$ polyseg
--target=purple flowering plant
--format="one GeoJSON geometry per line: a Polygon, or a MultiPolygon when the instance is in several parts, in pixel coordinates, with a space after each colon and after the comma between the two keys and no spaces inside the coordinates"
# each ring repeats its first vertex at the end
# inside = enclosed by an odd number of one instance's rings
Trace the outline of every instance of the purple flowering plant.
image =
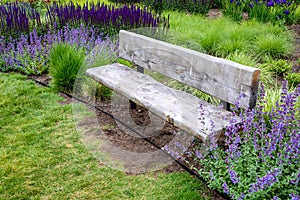
{"type": "Polygon", "coordinates": [[[86,54],[89,54],[96,45],[98,47],[104,45],[111,48],[115,48],[114,47],[112,42],[105,42],[106,40],[109,41],[109,39],[103,39],[103,36],[95,34],[95,30],[92,28],[84,27],[83,25],[77,28],[74,28],[66,26],[54,33],[49,30],[46,34],[39,36],[36,30],[34,30],[27,35],[23,35],[23,33],[19,39],[13,39],[11,36],[9,42],[4,42],[4,36],[0,36],[0,71],[17,71],[26,74],[40,74],[46,72],[48,69],[48,59],[50,50],[54,44],[63,42],[71,45],[75,45],[79,49],[84,48],[86,54]]]}
{"type": "Polygon", "coordinates": [[[229,16],[238,21],[242,20],[244,12],[248,13],[248,17],[251,19],[255,19],[261,22],[271,22],[275,24],[281,23],[282,24],[292,24],[300,22],[299,7],[299,1],[287,0],[268,0],[264,1],[260,0],[229,0],[224,3],[223,7],[225,15],[229,16]]]}
{"type": "MultiPolygon", "coordinates": [[[[265,94],[263,86],[261,86],[258,98],[257,106],[253,109],[235,113],[242,118],[243,123],[228,126],[225,133],[226,138],[224,148],[218,147],[214,143],[214,148],[209,148],[205,157],[196,152],[197,161],[201,164],[202,168],[198,170],[199,174],[204,177],[208,181],[211,188],[216,189],[227,194],[233,199],[299,199],[300,191],[299,183],[300,179],[300,130],[299,126],[300,122],[300,83],[294,90],[289,92],[287,81],[283,81],[280,99],[272,109],[271,112],[264,111],[265,99],[265,94]]],[[[238,106],[235,110],[239,110],[238,106]]]]}
{"type": "Polygon", "coordinates": [[[121,29],[129,29],[143,27],[157,27],[160,23],[168,27],[168,19],[165,20],[152,14],[150,10],[144,9],[134,5],[119,7],[109,6],[99,3],[85,3],[82,7],[72,2],[65,4],[56,4],[48,5],[47,12],[43,16],[36,10],[31,7],[29,3],[22,3],[16,2],[0,5],[0,71],[17,71],[27,74],[40,74],[48,70],[48,62],[49,52],[53,44],[63,42],[73,45],[74,43],[79,48],[84,48],[87,55],[96,46],[98,47],[103,40],[107,40],[107,36],[111,36],[117,33],[121,29]]]}
{"type": "Polygon", "coordinates": [[[133,5],[125,5],[121,7],[116,7],[112,5],[106,5],[103,3],[88,3],[88,2],[81,6],[70,1],[68,4],[58,4],[54,3],[53,5],[47,7],[47,11],[46,16],[48,22],[54,29],[61,28],[67,25],[77,27],[83,24],[89,27],[93,26],[98,33],[102,33],[110,35],[110,36],[118,33],[122,29],[128,30],[129,29],[133,29],[141,27],[156,27],[160,24],[164,27],[168,27],[169,23],[168,18],[158,17],[152,14],[151,10],[137,6],[133,5]]]}
{"type": "Polygon", "coordinates": [[[29,3],[21,3],[16,2],[12,3],[8,3],[0,5],[0,34],[6,38],[10,38],[8,37],[11,36],[14,38],[18,37],[22,34],[27,34],[35,28],[33,27],[41,27],[41,20],[40,13],[35,10],[35,9],[31,7],[29,3]]]}

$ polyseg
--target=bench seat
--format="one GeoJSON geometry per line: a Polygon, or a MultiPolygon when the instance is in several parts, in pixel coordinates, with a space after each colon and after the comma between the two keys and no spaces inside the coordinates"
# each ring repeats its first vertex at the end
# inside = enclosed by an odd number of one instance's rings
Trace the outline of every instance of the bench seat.
{"type": "Polygon", "coordinates": [[[148,109],[148,110],[174,125],[175,126],[205,141],[211,133],[220,134],[224,128],[229,125],[229,121],[234,120],[238,123],[241,122],[239,118],[234,116],[231,112],[227,111],[222,108],[212,105],[188,93],[170,88],[162,84],[146,74],[140,73],[128,67],[118,63],[108,65],[89,69],[86,71],[86,75],[114,90],[117,93],[148,109]]]}

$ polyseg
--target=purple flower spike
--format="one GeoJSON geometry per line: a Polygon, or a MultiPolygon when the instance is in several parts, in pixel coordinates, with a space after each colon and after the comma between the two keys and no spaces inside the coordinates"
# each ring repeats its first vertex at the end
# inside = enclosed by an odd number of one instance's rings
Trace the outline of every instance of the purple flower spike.
{"type": "Polygon", "coordinates": [[[230,178],[234,185],[236,185],[240,180],[240,178],[239,178],[234,170],[229,169],[228,172],[230,176],[230,178]]]}
{"type": "Polygon", "coordinates": [[[273,1],[268,1],[270,2],[267,2],[266,6],[267,4],[267,7],[273,7],[275,5],[273,1]]]}
{"type": "Polygon", "coordinates": [[[293,193],[289,195],[291,198],[291,200],[300,200],[300,199],[299,195],[293,193]]]}
{"type": "Polygon", "coordinates": [[[223,191],[224,193],[229,195],[230,193],[229,188],[228,190],[228,186],[225,181],[222,185],[223,189],[223,191]]]}

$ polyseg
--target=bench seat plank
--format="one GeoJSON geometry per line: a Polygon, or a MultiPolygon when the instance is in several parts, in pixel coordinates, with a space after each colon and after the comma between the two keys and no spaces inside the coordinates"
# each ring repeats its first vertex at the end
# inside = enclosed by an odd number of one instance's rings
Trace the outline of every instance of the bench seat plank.
{"type": "Polygon", "coordinates": [[[115,63],[114,64],[88,69],[86,75],[105,85],[121,95],[144,107],[165,120],[170,122],[181,129],[203,140],[205,140],[212,133],[221,132],[227,125],[228,127],[230,119],[235,119],[237,123],[240,122],[238,118],[233,116],[232,113],[208,103],[190,94],[170,88],[160,83],[149,76],[135,71],[121,64],[115,63]]]}

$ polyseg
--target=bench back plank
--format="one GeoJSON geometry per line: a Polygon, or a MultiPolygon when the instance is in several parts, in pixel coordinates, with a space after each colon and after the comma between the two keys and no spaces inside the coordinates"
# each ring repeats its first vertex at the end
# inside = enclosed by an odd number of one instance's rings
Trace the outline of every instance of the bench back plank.
{"type": "Polygon", "coordinates": [[[121,29],[119,37],[119,57],[123,58],[133,63],[146,69],[158,72],[166,76],[198,89],[206,93],[216,97],[224,101],[232,104],[236,103],[241,95],[243,96],[239,101],[240,107],[245,109],[254,107],[258,90],[258,83],[260,71],[259,69],[246,66],[227,60],[208,55],[192,50],[151,38],[130,32],[122,30],[121,29]]]}

